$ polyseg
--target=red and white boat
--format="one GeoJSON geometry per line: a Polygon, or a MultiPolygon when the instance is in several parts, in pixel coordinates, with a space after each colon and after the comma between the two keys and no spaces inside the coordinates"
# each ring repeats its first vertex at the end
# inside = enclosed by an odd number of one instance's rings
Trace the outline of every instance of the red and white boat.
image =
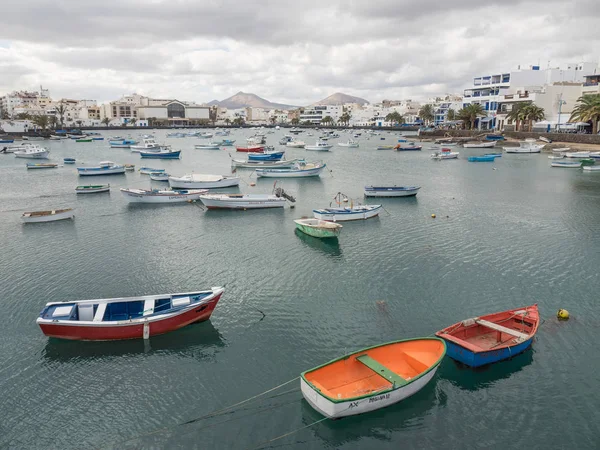
{"type": "Polygon", "coordinates": [[[214,287],[209,290],[196,292],[107,299],[83,300],[68,302],[48,302],[36,321],[46,336],[65,339],[95,341],[134,339],[144,339],[176,330],[192,323],[205,321],[209,319],[224,291],[223,287],[214,287]]]}
{"type": "Polygon", "coordinates": [[[238,152],[255,153],[264,153],[264,146],[260,145],[248,145],[250,146],[242,147],[236,147],[236,151],[238,152]]]}

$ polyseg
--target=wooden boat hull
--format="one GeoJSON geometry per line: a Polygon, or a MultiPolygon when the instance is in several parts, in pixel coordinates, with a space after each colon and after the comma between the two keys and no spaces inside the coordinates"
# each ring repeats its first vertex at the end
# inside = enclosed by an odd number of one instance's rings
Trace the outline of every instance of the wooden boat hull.
{"type": "Polygon", "coordinates": [[[22,221],[25,223],[36,223],[51,222],[69,219],[74,219],[74,212],[72,209],[68,209],[62,211],[51,214],[42,216],[28,215],[32,213],[24,213],[22,216],[22,221]]]}
{"type": "Polygon", "coordinates": [[[580,162],[576,162],[558,161],[554,161],[551,163],[551,167],[566,168],[578,168],[582,167],[582,163],[580,162]]]}
{"type": "Polygon", "coordinates": [[[471,143],[465,143],[463,144],[463,148],[492,148],[496,146],[497,141],[487,141],[489,142],[471,143]]]}
{"type": "Polygon", "coordinates": [[[406,341],[399,341],[353,353],[301,374],[301,391],[303,396],[314,409],[326,417],[334,419],[365,413],[395,404],[415,394],[425,387],[433,378],[447,350],[443,340],[435,338],[423,338],[406,341]],[[422,344],[433,349],[430,351],[416,352],[408,349],[403,353],[401,349],[403,344],[422,344]],[[388,347],[398,346],[396,353],[378,354],[379,347],[388,347]],[[366,355],[374,365],[366,363],[364,368],[359,360],[366,355]],[[327,386],[330,378],[336,380],[336,387],[327,386]],[[411,374],[405,378],[400,376],[397,371],[411,374]],[[418,370],[407,362],[412,360],[419,368],[418,370]],[[341,391],[345,393],[335,396],[335,391],[341,391]],[[390,370],[389,366],[396,366],[397,370],[390,370]],[[387,379],[391,372],[393,379],[387,379]],[[339,367],[340,362],[345,367],[339,367]],[[362,377],[359,381],[356,376],[362,377]]]}
{"type": "Polygon", "coordinates": [[[181,151],[165,152],[147,152],[141,151],[140,154],[143,159],[179,159],[180,157],[181,151]]]}
{"type": "Polygon", "coordinates": [[[195,145],[194,147],[195,149],[206,150],[218,150],[220,149],[220,145],[195,145]]]}
{"type": "Polygon", "coordinates": [[[169,183],[171,188],[184,189],[210,189],[231,187],[238,186],[240,181],[239,177],[229,177],[216,181],[200,181],[188,180],[175,177],[169,177],[169,183]]]}
{"type": "Polygon", "coordinates": [[[25,152],[19,151],[15,151],[13,152],[15,156],[15,157],[19,158],[34,159],[48,159],[49,153],[48,151],[43,151],[32,153],[25,152]]]}
{"type": "Polygon", "coordinates": [[[583,167],[583,171],[600,171],[600,165],[596,166],[585,166],[583,167]]]}
{"type": "Polygon", "coordinates": [[[409,188],[389,187],[365,187],[364,195],[367,197],[405,197],[416,196],[420,188],[420,187],[409,188]]]}
{"type": "Polygon", "coordinates": [[[79,186],[75,189],[77,194],[90,194],[108,192],[110,191],[110,185],[100,185],[96,186],[79,186]]]}
{"type": "Polygon", "coordinates": [[[322,226],[316,225],[312,225],[304,220],[300,219],[294,221],[297,229],[301,232],[310,236],[321,239],[328,239],[337,238],[340,234],[342,227],[341,225],[334,227],[322,226]]]}
{"type": "Polygon", "coordinates": [[[279,161],[282,159],[285,152],[277,152],[275,153],[259,153],[257,154],[253,153],[249,153],[248,156],[248,160],[250,161],[254,160],[255,161],[279,161]]]}
{"type": "Polygon", "coordinates": [[[471,156],[467,158],[469,162],[494,162],[495,160],[495,156],[471,156]]]}
{"type": "Polygon", "coordinates": [[[48,163],[50,164],[35,164],[27,163],[26,166],[28,170],[31,169],[48,169],[57,168],[58,166],[58,164],[48,163]]]}
{"type": "Polygon", "coordinates": [[[370,205],[374,207],[358,211],[328,211],[324,209],[317,210],[313,210],[313,214],[314,218],[322,220],[334,222],[364,220],[378,216],[383,205],[370,205]]]}
{"type": "Polygon", "coordinates": [[[251,153],[263,153],[264,151],[264,146],[252,146],[248,147],[236,147],[236,151],[238,152],[251,153]]]}
{"type": "Polygon", "coordinates": [[[243,168],[261,169],[266,168],[290,168],[292,167],[301,160],[297,159],[286,161],[247,161],[237,160],[233,159],[232,162],[232,167],[243,168]]]}
{"type": "Polygon", "coordinates": [[[167,194],[166,191],[160,191],[164,193],[148,191],[138,192],[134,190],[130,190],[121,188],[120,190],[126,200],[130,203],[151,203],[155,204],[160,203],[162,204],[167,203],[179,203],[198,200],[202,194],[204,194],[208,191],[201,190],[174,192],[167,194]]]}
{"type": "Polygon", "coordinates": [[[123,340],[128,339],[143,339],[145,334],[150,337],[167,333],[178,329],[193,323],[205,321],[209,319],[217,305],[223,293],[223,288],[218,288],[210,298],[198,304],[190,306],[173,315],[164,315],[168,317],[143,320],[128,320],[105,322],[49,321],[38,318],[37,322],[44,334],[49,337],[72,340],[95,341],[123,340]]]}
{"type": "Polygon", "coordinates": [[[504,151],[507,153],[522,153],[526,154],[533,153],[540,153],[541,151],[542,146],[538,146],[540,147],[523,148],[517,147],[503,147],[504,151]]]}
{"type": "Polygon", "coordinates": [[[166,169],[157,169],[145,167],[141,167],[139,170],[140,174],[144,174],[149,175],[152,173],[165,173],[166,171],[166,169]]]}
{"type": "Polygon", "coordinates": [[[297,178],[306,177],[319,176],[322,171],[326,166],[324,165],[316,168],[299,170],[291,169],[257,169],[256,173],[258,177],[285,178],[297,178]]]}
{"type": "Polygon", "coordinates": [[[86,168],[80,167],[77,168],[79,176],[93,176],[106,175],[125,174],[125,167],[121,166],[112,168],[98,168],[90,167],[86,168]]]}
{"type": "Polygon", "coordinates": [[[255,209],[278,208],[284,208],[287,199],[273,195],[242,195],[238,196],[234,195],[231,196],[215,194],[217,195],[201,195],[199,198],[208,209],[227,209],[238,210],[255,209]]]}
{"type": "Polygon", "coordinates": [[[539,314],[537,304],[528,307],[501,312],[464,320],[437,332],[437,336],[445,340],[448,348],[447,354],[452,358],[471,367],[478,367],[507,359],[524,351],[531,346],[539,325],[539,314]]]}

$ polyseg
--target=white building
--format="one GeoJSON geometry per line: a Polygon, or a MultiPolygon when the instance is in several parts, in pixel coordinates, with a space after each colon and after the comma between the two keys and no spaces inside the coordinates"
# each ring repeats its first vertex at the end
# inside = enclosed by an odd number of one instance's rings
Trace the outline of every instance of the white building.
{"type": "Polygon", "coordinates": [[[306,122],[310,122],[315,125],[319,125],[321,123],[322,119],[328,116],[332,118],[335,123],[337,123],[344,112],[343,105],[316,105],[304,108],[304,112],[300,114],[299,119],[301,123],[306,122]]]}
{"type": "Polygon", "coordinates": [[[561,82],[576,83],[583,83],[585,75],[593,72],[597,65],[593,63],[582,62],[570,64],[563,68],[555,68],[541,69],[539,65],[521,69],[520,65],[517,70],[489,75],[474,77],[472,87],[464,91],[463,107],[476,103],[481,104],[487,115],[476,122],[479,129],[496,129],[496,115],[500,101],[504,100],[504,96],[512,88],[518,87],[524,91],[530,92],[543,86],[561,82]]]}
{"type": "Polygon", "coordinates": [[[32,111],[39,112],[40,108],[38,100],[40,96],[39,92],[27,91],[15,91],[0,97],[0,115],[4,117],[13,118],[20,113],[31,113],[32,111]]]}

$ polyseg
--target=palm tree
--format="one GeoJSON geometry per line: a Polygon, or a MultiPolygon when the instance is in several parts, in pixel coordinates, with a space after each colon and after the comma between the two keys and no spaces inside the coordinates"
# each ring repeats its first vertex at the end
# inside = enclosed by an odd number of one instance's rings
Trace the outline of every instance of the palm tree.
{"type": "Polygon", "coordinates": [[[49,116],[50,127],[54,129],[56,129],[58,122],[58,120],[56,116],[54,115],[50,115],[52,116],[49,116]]]}
{"type": "Polygon", "coordinates": [[[111,120],[110,118],[106,117],[104,117],[101,122],[108,128],[109,124],[111,120]]]}
{"type": "Polygon", "coordinates": [[[216,106],[214,106],[209,109],[209,119],[212,123],[213,128],[214,127],[217,120],[218,111],[216,106]]]}
{"type": "Polygon", "coordinates": [[[81,120],[77,120],[76,122],[79,128],[81,128],[81,127],[83,123],[83,121],[81,120]]]}
{"type": "Polygon", "coordinates": [[[149,127],[153,127],[156,123],[157,119],[156,117],[150,117],[146,120],[148,121],[148,125],[149,127]]]}
{"type": "Polygon", "coordinates": [[[18,120],[28,120],[32,119],[32,116],[30,114],[26,113],[18,113],[15,118],[18,120]]]}
{"type": "Polygon", "coordinates": [[[276,116],[271,116],[269,119],[269,120],[271,124],[272,125],[276,125],[274,124],[278,121],[277,120],[276,116]]]}
{"type": "Polygon", "coordinates": [[[132,118],[128,120],[128,125],[132,125],[130,126],[135,127],[137,120],[136,118],[132,118]]]}
{"type": "Polygon", "coordinates": [[[420,110],[419,111],[419,116],[425,123],[432,122],[434,119],[434,109],[432,105],[431,104],[427,104],[423,106],[422,106],[420,110]]]}
{"type": "Polygon", "coordinates": [[[573,110],[569,122],[575,122],[579,121],[584,122],[592,121],[592,134],[598,134],[598,123],[600,120],[600,94],[587,94],[578,98],[577,105],[573,110]]]}
{"type": "Polygon", "coordinates": [[[64,123],[64,116],[67,109],[67,107],[63,104],[62,100],[56,108],[56,112],[58,115],[60,127],[62,128],[64,123]]]}
{"type": "Polygon", "coordinates": [[[450,109],[447,110],[446,118],[448,121],[452,121],[456,120],[456,112],[455,110],[450,108],[450,109]]]}
{"type": "Polygon", "coordinates": [[[39,127],[43,130],[44,130],[48,127],[49,121],[49,117],[45,114],[41,114],[33,117],[32,121],[39,127]]]}
{"type": "Polygon", "coordinates": [[[243,126],[245,122],[245,120],[241,117],[236,117],[233,121],[233,125],[238,126],[243,126]]]}
{"type": "Polygon", "coordinates": [[[465,123],[469,123],[469,129],[474,129],[476,121],[478,117],[485,116],[486,114],[481,104],[473,103],[475,104],[469,104],[457,112],[457,117],[465,123]]]}
{"type": "Polygon", "coordinates": [[[528,131],[532,132],[532,126],[534,121],[536,122],[545,119],[545,115],[544,108],[539,107],[533,103],[522,108],[522,113],[524,120],[528,120],[528,131]]]}
{"type": "Polygon", "coordinates": [[[399,112],[395,111],[391,113],[390,113],[385,116],[385,121],[393,123],[395,125],[399,125],[405,123],[405,119],[404,118],[399,112]]]}
{"type": "Polygon", "coordinates": [[[227,117],[224,121],[226,125],[230,125],[231,124],[231,120],[228,118],[227,117]]]}
{"type": "Polygon", "coordinates": [[[295,117],[291,119],[290,123],[294,126],[298,125],[300,121],[299,122],[299,118],[295,117]]]}
{"type": "Polygon", "coordinates": [[[507,115],[507,120],[515,123],[515,131],[519,131],[521,122],[525,120],[524,111],[523,111],[527,106],[531,105],[531,102],[520,102],[512,105],[512,109],[507,115]]]}
{"type": "Polygon", "coordinates": [[[333,124],[334,122],[333,118],[330,116],[325,116],[325,117],[321,119],[321,125],[333,124]]]}

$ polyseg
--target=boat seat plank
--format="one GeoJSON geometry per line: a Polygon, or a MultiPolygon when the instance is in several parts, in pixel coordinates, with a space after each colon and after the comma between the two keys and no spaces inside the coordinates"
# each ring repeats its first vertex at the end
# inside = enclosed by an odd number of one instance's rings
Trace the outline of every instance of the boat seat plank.
{"type": "Polygon", "coordinates": [[[503,326],[498,324],[487,321],[482,319],[479,319],[474,322],[480,325],[494,330],[502,332],[521,339],[526,340],[530,337],[528,334],[517,331],[503,326]]]}
{"type": "Polygon", "coordinates": [[[154,299],[146,299],[144,303],[143,316],[150,315],[154,313],[154,309],[155,301],[154,299]]]}
{"type": "Polygon", "coordinates": [[[380,376],[396,386],[403,386],[409,382],[403,378],[396,373],[391,370],[372,358],[366,354],[364,354],[357,357],[355,359],[376,373],[380,376]]]}
{"type": "Polygon", "coordinates": [[[98,306],[96,313],[94,316],[93,321],[96,322],[102,321],[103,318],[106,310],[107,304],[108,303],[100,303],[98,306]]]}

